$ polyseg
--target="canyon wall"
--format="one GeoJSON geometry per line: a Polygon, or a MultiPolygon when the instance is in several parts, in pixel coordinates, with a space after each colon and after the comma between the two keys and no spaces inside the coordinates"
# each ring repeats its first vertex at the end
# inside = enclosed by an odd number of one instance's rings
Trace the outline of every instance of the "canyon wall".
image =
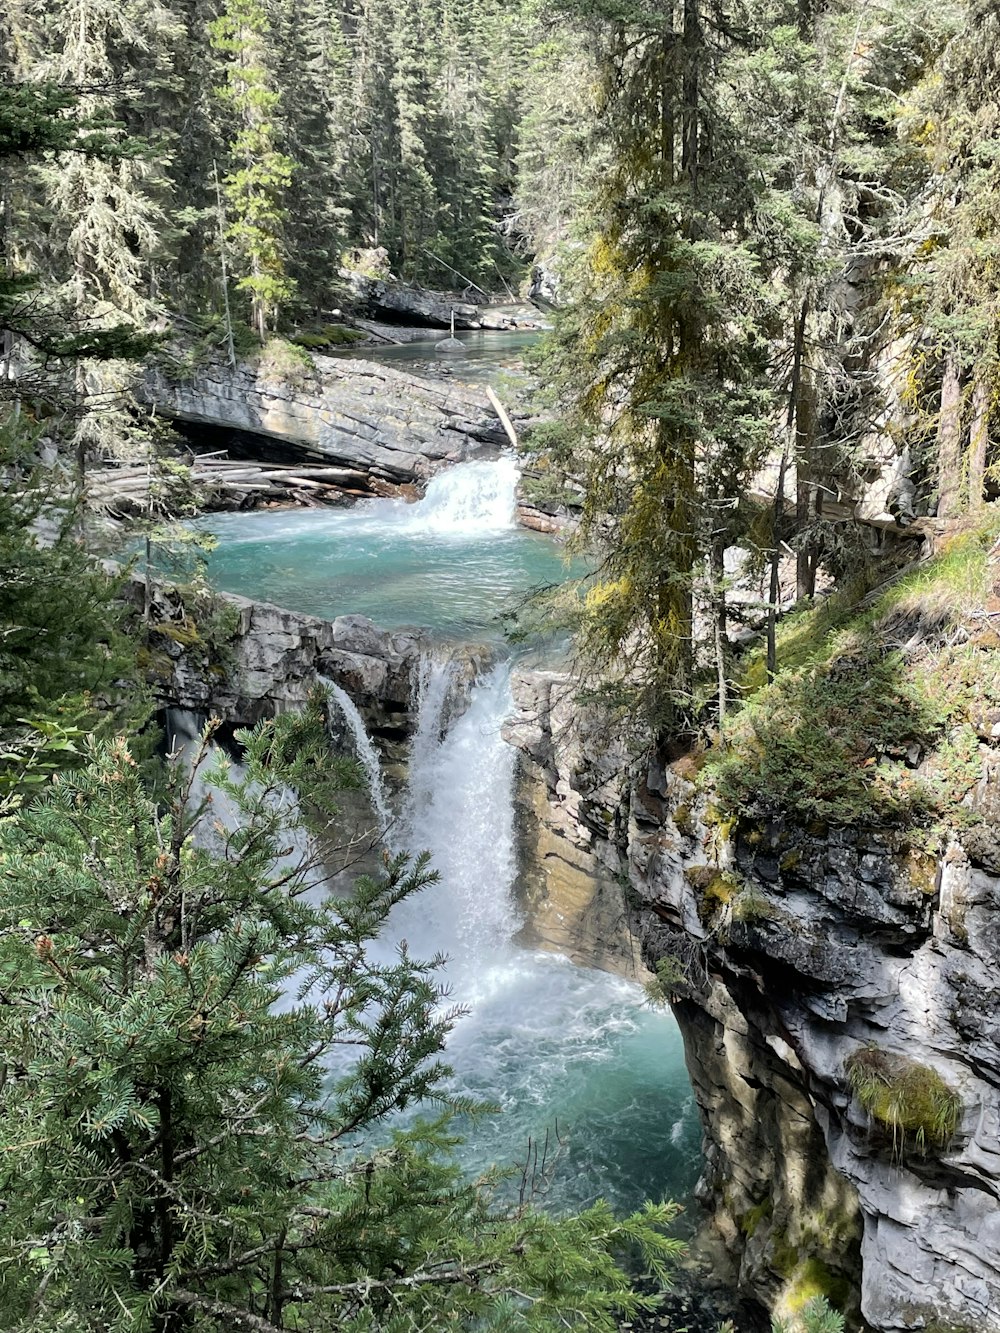
{"type": "MultiPolygon", "coordinates": [[[[596,745],[565,677],[534,677],[520,686],[521,715],[508,734],[522,749],[526,804],[541,808],[543,781],[549,810],[537,815],[536,861],[558,865],[548,884],[554,899],[564,860],[622,888],[619,927],[635,931],[646,964],[674,1005],[704,1126],[705,1168],[698,1191],[740,1289],[781,1313],[792,1313],[820,1293],[848,1313],[849,1325],[881,1329],[1000,1330],[1000,857],[991,817],[935,858],[908,834],[726,820],[699,781],[697,756],[633,769],[631,783],[616,782],[614,749],[596,745]],[[905,1085],[900,1104],[913,1123],[895,1130],[878,1110],[905,1085]],[[871,1074],[876,1095],[863,1106],[851,1066],[871,1074]],[[944,1111],[940,1135],[922,1098],[944,1111]]],[[[980,812],[1000,810],[1000,777],[988,767],[976,798],[980,812]]],[[[587,930],[595,907],[574,909],[587,930]]],[[[557,928],[578,929],[566,911],[557,928]]]]}

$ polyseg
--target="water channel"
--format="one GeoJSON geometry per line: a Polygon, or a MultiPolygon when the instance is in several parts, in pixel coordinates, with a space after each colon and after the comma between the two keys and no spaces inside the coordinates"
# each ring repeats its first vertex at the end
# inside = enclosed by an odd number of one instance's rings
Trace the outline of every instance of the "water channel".
{"type": "MultiPolygon", "coordinates": [[[[457,1089],[498,1104],[502,1112],[468,1125],[462,1159],[470,1170],[523,1160],[528,1144],[560,1131],[565,1154],[548,1200],[556,1208],[577,1207],[603,1196],[622,1209],[637,1206],[646,1198],[689,1198],[699,1167],[699,1129],[677,1028],[670,1014],[649,1009],[637,984],[513,944],[520,922],[515,893],[517,866],[514,815],[515,752],[501,737],[501,725],[512,709],[509,661],[476,682],[467,709],[441,734],[444,666],[428,662],[421,685],[418,725],[410,747],[408,789],[397,797],[390,842],[430,852],[441,880],[399,908],[389,924],[389,941],[405,938],[415,955],[447,954],[453,1001],[470,1007],[453,1032],[448,1051],[457,1089]]],[[[391,500],[366,501],[349,510],[263,512],[214,516],[204,524],[220,537],[207,572],[216,586],[322,616],[362,612],[383,625],[423,624],[446,640],[495,638],[501,605],[533,586],[565,575],[562,553],[555,541],[515,527],[516,463],[503,459],[457,465],[433,479],[423,500],[413,505],[391,500]]],[[[358,716],[347,719],[374,784],[377,755],[365,743],[358,716]]],[[[350,700],[335,700],[349,714],[350,700]]]]}

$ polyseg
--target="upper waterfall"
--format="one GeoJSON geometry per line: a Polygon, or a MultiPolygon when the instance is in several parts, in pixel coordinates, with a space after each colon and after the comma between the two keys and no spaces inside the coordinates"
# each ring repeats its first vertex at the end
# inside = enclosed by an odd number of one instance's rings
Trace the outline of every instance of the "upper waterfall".
{"type": "Polygon", "coordinates": [[[495,460],[468,462],[456,465],[435,475],[428,484],[424,497],[415,504],[398,510],[400,520],[410,532],[426,532],[438,535],[462,535],[501,531],[515,526],[516,493],[519,471],[516,461],[508,455],[495,460]]]}

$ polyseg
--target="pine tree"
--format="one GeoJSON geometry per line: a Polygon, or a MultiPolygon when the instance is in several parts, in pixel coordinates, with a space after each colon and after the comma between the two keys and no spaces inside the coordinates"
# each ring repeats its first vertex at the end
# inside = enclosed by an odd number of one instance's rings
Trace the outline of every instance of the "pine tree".
{"type": "Polygon", "coordinates": [[[0,1298],[6,1319],[26,1333],[65,1326],[166,1333],[193,1327],[342,1330],[351,1333],[451,1325],[540,1330],[573,1325],[613,1333],[618,1317],[644,1307],[614,1260],[636,1245],[659,1276],[679,1247],[661,1232],[675,1210],[655,1205],[621,1221],[602,1203],[561,1221],[494,1194],[495,1176],[468,1182],[452,1164],[442,1044],[456,1011],[443,1009],[436,962],[414,960],[405,947],[374,952],[389,910],[428,880],[426,860],[396,857],[380,880],[362,879],[348,897],[327,896],[322,868],[302,827],[299,800],[309,793],[311,828],[321,827],[343,772],[330,756],[321,718],[309,711],[244,733],[246,775],[219,768],[199,808],[191,772],[175,767],[167,793],[154,800],[123,740],[96,746],[87,770],[61,780],[46,799],[0,828],[0,1036],[6,1062],[2,1099],[5,1150],[0,1159],[0,1298]],[[395,1113],[425,1101],[435,1118],[402,1123],[395,1113]],[[237,817],[225,827],[213,814],[212,786],[237,817]]]}
{"type": "Polygon", "coordinates": [[[227,234],[244,271],[236,286],[250,297],[251,322],[262,343],[276,324],[280,307],[294,295],[294,285],[287,274],[282,233],[286,216],[285,197],[296,165],[281,148],[278,118],[281,98],[268,62],[270,26],[262,0],[226,0],[223,14],[208,27],[213,48],[228,57],[224,83],[216,90],[233,115],[236,131],[229,144],[230,169],[223,180],[229,220],[227,234]]]}
{"type": "Polygon", "coordinates": [[[298,292],[298,306],[318,315],[334,301],[342,253],[348,244],[349,190],[350,50],[343,29],[343,14],[335,7],[314,0],[274,5],[274,42],[278,55],[276,75],[282,91],[281,109],[287,153],[296,163],[287,195],[285,230],[289,271],[298,292]]]}
{"type": "Polygon", "coordinates": [[[144,696],[137,686],[133,649],[122,631],[124,608],[116,599],[117,585],[79,548],[73,533],[75,513],[64,491],[61,471],[41,469],[33,463],[38,433],[26,430],[23,418],[11,417],[0,424],[0,470],[5,478],[0,500],[0,809],[26,786],[44,780],[54,769],[80,761],[79,746],[86,731],[105,730],[122,720],[121,706],[127,698],[142,713],[144,696]]]}
{"type": "MultiPolygon", "coordinates": [[[[613,159],[596,199],[599,223],[588,261],[588,299],[566,320],[560,338],[569,358],[568,383],[584,372],[577,428],[586,446],[572,450],[585,475],[584,534],[597,540],[603,557],[598,581],[588,595],[584,645],[591,664],[617,681],[628,704],[658,727],[680,724],[694,713],[694,596],[707,564],[719,581],[723,549],[733,541],[739,498],[771,445],[773,404],[767,337],[776,313],[768,284],[778,249],[753,230],[768,213],[749,167],[745,137],[723,95],[719,69],[727,51],[709,33],[698,0],[689,0],[680,8],[630,11],[624,22],[611,10],[603,31],[604,104],[600,116],[613,159]]],[[[725,602],[715,593],[720,712],[725,708],[725,602]]]]}
{"type": "Polygon", "coordinates": [[[935,419],[938,483],[937,512],[942,518],[982,507],[988,470],[997,463],[992,448],[1000,383],[1000,308],[996,299],[1000,269],[1000,177],[996,149],[1000,136],[1000,98],[998,94],[1000,22],[994,5],[970,3],[964,29],[948,47],[941,62],[911,100],[909,123],[912,138],[922,149],[931,168],[934,204],[933,228],[912,268],[909,314],[918,324],[914,355],[918,399],[936,393],[931,415],[935,419]]]}

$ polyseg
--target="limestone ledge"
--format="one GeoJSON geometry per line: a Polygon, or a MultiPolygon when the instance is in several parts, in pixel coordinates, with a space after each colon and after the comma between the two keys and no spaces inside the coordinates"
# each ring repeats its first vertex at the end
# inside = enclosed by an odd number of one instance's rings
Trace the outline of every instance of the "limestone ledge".
{"type": "MultiPolygon", "coordinates": [[[[362,615],[344,615],[330,621],[227,593],[214,593],[215,610],[185,604],[176,588],[155,587],[151,618],[150,672],[163,705],[216,716],[232,727],[250,726],[262,718],[301,707],[324,677],[341,686],[356,704],[367,725],[384,739],[401,739],[415,728],[421,662],[438,651],[429,635],[421,629],[383,629],[362,615]],[[210,632],[209,614],[218,620],[218,607],[227,608],[220,633],[210,632]]],[[[447,709],[452,714],[463,707],[471,683],[491,659],[489,647],[469,645],[451,651],[451,689],[447,709]]],[[[143,579],[134,576],[128,594],[135,605],[141,606],[144,595],[143,579]]]]}
{"type": "Polygon", "coordinates": [[[506,436],[484,393],[452,380],[430,380],[377,362],[313,355],[313,367],[299,367],[293,378],[279,378],[249,361],[232,368],[214,362],[199,367],[182,380],[169,377],[162,368],[151,368],[144,379],[143,396],[161,413],[181,423],[200,424],[255,439],[254,449],[244,440],[241,451],[255,456],[262,447],[289,458],[331,462],[366,472],[371,482],[401,484],[424,481],[441,467],[506,444],[506,436]]]}

